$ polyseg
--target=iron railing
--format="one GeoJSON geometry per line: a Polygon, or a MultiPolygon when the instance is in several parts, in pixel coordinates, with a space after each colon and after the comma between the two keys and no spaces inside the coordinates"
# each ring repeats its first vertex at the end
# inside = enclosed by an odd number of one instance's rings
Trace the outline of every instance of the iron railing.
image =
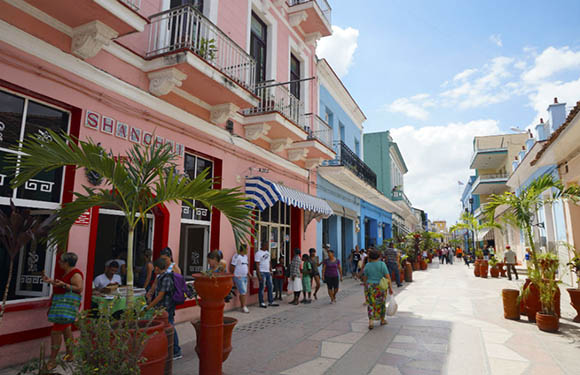
{"type": "Polygon", "coordinates": [[[509,178],[509,174],[505,173],[499,173],[497,174],[487,174],[479,175],[478,178],[481,182],[481,180],[502,179],[507,179],[509,178]]]}
{"type": "Polygon", "coordinates": [[[256,78],[255,60],[207,18],[191,5],[187,5],[168,10],[154,15],[150,17],[150,27],[147,57],[153,57],[168,53],[188,49],[236,82],[250,90],[254,90],[256,78]]]}
{"type": "Polygon", "coordinates": [[[333,143],[336,154],[336,158],[333,160],[323,162],[323,166],[344,166],[350,170],[362,180],[376,189],[377,181],[377,177],[374,171],[367,165],[342,141],[334,141],[333,143]]]}
{"type": "Polygon", "coordinates": [[[272,81],[266,81],[256,85],[255,93],[258,97],[260,101],[258,106],[253,108],[245,109],[241,112],[245,115],[256,115],[274,112],[278,112],[301,128],[306,130],[304,114],[304,102],[294,96],[284,84],[275,83],[272,81]]]}
{"type": "Polygon", "coordinates": [[[398,201],[401,200],[405,202],[409,207],[412,207],[412,203],[411,202],[403,191],[396,190],[392,192],[392,197],[394,201],[398,201]]]}
{"type": "Polygon", "coordinates": [[[317,4],[321,11],[321,12],[324,16],[330,25],[331,23],[332,25],[331,18],[331,12],[332,10],[327,0],[288,0],[288,5],[292,6],[313,1],[317,4]]]}
{"type": "Polygon", "coordinates": [[[119,0],[128,6],[135,11],[139,11],[140,9],[141,4],[141,0],[119,0]]]}
{"type": "Polygon", "coordinates": [[[305,117],[306,129],[308,133],[308,138],[317,140],[331,149],[333,148],[333,129],[321,118],[315,114],[306,114],[305,117]]]}

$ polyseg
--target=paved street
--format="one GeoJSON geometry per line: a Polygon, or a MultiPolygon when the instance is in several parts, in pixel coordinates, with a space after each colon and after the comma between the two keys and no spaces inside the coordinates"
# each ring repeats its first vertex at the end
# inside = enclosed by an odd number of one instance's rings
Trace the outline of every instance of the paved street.
{"type": "MultiPolygon", "coordinates": [[[[510,374],[578,374],[580,366],[580,344],[579,325],[572,323],[573,309],[569,306],[568,293],[563,293],[561,328],[560,334],[549,334],[541,332],[524,317],[520,322],[504,320],[500,294],[503,287],[517,287],[517,283],[502,279],[480,279],[473,276],[473,268],[468,270],[464,264],[433,265],[426,271],[413,273],[414,282],[397,291],[400,312],[385,327],[376,326],[374,330],[368,331],[365,307],[363,303],[362,287],[350,279],[345,281],[336,305],[330,305],[327,296],[310,305],[291,306],[286,304],[278,308],[261,309],[253,307],[250,314],[227,313],[241,320],[233,336],[234,349],[224,366],[224,373],[230,375],[253,374],[322,374],[345,375],[366,374],[379,375],[404,374],[510,374]]],[[[193,328],[181,324],[182,344],[185,357],[175,363],[175,375],[197,374],[197,358],[190,340],[194,339],[193,328]]]]}

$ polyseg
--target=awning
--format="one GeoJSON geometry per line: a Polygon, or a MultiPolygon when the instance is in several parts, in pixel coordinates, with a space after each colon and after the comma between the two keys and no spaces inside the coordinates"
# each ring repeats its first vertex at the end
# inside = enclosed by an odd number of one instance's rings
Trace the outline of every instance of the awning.
{"type": "Polygon", "coordinates": [[[330,200],[325,200],[334,212],[335,215],[342,216],[349,219],[355,221],[358,219],[359,213],[353,210],[343,206],[330,200]]]}
{"type": "Polygon", "coordinates": [[[478,232],[477,241],[491,240],[494,239],[494,233],[492,228],[487,228],[478,232]]]}
{"type": "Polygon", "coordinates": [[[280,184],[273,182],[262,177],[251,177],[246,179],[246,193],[249,202],[253,203],[258,210],[262,211],[267,208],[272,206],[279,201],[285,204],[299,208],[314,213],[314,219],[320,216],[326,218],[332,215],[333,211],[326,201],[311,195],[292,189],[280,184]]]}

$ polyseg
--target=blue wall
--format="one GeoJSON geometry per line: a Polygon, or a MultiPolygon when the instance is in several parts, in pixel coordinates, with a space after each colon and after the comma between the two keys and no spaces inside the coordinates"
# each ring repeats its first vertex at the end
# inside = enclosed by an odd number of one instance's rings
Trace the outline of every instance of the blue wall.
{"type": "Polygon", "coordinates": [[[333,139],[336,141],[341,140],[340,133],[339,124],[343,124],[344,126],[345,139],[341,139],[352,151],[356,153],[355,140],[359,142],[359,151],[358,156],[362,158],[361,149],[362,145],[361,136],[362,131],[359,129],[351,118],[334,99],[327,88],[323,85],[320,86],[319,94],[320,92],[320,112],[319,116],[323,119],[326,119],[325,115],[329,110],[333,115],[328,124],[333,128],[333,139]]]}
{"type": "Polygon", "coordinates": [[[382,224],[385,224],[384,236],[387,238],[392,238],[392,214],[381,209],[361,199],[360,241],[359,244],[361,248],[365,248],[365,239],[367,234],[366,231],[365,219],[368,219],[370,224],[370,231],[369,236],[376,241],[376,245],[380,246],[385,238],[383,236],[382,224]]]}

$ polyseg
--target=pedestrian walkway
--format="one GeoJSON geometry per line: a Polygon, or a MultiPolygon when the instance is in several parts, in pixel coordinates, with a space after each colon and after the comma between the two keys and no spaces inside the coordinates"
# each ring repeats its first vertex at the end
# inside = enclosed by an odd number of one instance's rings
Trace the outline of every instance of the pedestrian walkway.
{"type": "MultiPolygon", "coordinates": [[[[428,271],[413,272],[414,281],[403,288],[396,288],[399,311],[395,317],[390,318],[388,325],[369,331],[361,286],[350,279],[344,282],[336,305],[330,305],[327,296],[310,305],[291,306],[286,304],[278,308],[252,308],[251,315],[232,312],[226,314],[241,319],[233,336],[233,351],[224,365],[224,373],[228,375],[255,374],[315,375],[319,374],[350,375],[473,374],[580,374],[580,346],[579,325],[571,322],[574,315],[565,292],[562,297],[561,333],[555,334],[541,333],[535,324],[528,323],[525,318],[518,322],[503,319],[501,289],[507,287],[517,288],[519,284],[503,279],[482,279],[473,277],[473,270],[457,262],[453,265],[431,265],[428,271]]],[[[198,359],[193,350],[193,343],[183,343],[184,359],[175,362],[174,375],[197,374],[198,359]]],[[[194,339],[194,333],[185,325],[181,325],[184,340],[194,339]]]]}

